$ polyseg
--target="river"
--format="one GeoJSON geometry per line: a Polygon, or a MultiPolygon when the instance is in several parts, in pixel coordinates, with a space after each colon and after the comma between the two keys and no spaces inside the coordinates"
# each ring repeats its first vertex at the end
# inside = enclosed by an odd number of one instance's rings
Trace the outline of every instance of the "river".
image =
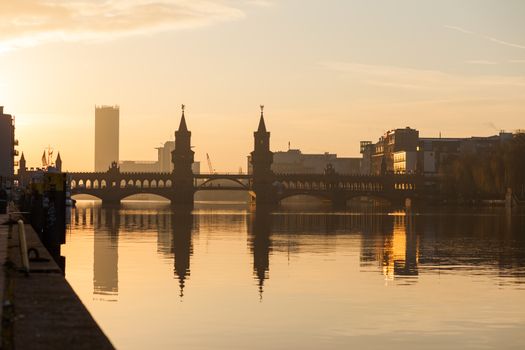
{"type": "Polygon", "coordinates": [[[125,202],[117,207],[103,207],[96,202],[80,201],[72,213],[62,253],[66,258],[66,278],[115,346],[120,349],[305,349],[525,349],[525,215],[523,211],[511,213],[501,208],[471,209],[434,209],[408,214],[369,207],[340,212],[314,207],[294,207],[272,212],[254,212],[244,205],[198,204],[192,213],[175,211],[168,204],[160,202],[125,202]]]}

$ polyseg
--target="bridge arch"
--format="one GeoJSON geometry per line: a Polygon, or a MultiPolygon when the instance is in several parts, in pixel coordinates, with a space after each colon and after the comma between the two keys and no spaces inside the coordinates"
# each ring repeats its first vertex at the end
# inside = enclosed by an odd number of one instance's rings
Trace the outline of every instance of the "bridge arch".
{"type": "Polygon", "coordinates": [[[84,197],[83,200],[94,200],[103,201],[103,198],[100,197],[96,195],[94,195],[90,193],[74,193],[76,194],[72,194],[71,198],[79,200],[78,199],[78,197],[84,197]]]}
{"type": "Polygon", "coordinates": [[[119,198],[121,199],[118,200],[122,201],[129,200],[133,200],[133,198],[132,197],[140,195],[147,195],[155,197],[158,197],[159,199],[163,198],[162,199],[167,201],[171,201],[171,199],[166,196],[165,195],[153,192],[145,191],[136,191],[138,192],[128,193],[126,194],[119,198]]]}
{"type": "Polygon", "coordinates": [[[238,179],[227,177],[215,177],[207,179],[196,187],[196,191],[197,191],[204,188],[209,188],[208,184],[212,184],[215,181],[229,181],[237,184],[241,186],[239,188],[245,189],[244,190],[248,191],[249,189],[248,185],[244,183],[240,180],[238,179]]]}
{"type": "Polygon", "coordinates": [[[305,197],[316,198],[322,200],[327,200],[332,201],[330,194],[326,193],[318,192],[300,191],[296,191],[294,192],[281,194],[278,198],[278,202],[281,203],[283,200],[294,197],[305,197]]]}

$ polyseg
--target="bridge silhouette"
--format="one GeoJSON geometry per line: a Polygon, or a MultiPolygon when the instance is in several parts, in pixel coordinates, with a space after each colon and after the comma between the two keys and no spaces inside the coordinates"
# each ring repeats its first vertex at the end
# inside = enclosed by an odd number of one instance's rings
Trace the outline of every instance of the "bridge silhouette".
{"type": "Polygon", "coordinates": [[[272,171],[273,154],[270,149],[270,133],[266,129],[262,105],[258,128],[254,133],[254,149],[251,153],[252,173],[248,174],[214,173],[206,173],[194,174],[191,167],[194,160],[194,153],[191,148],[191,132],[188,130],[183,107],[179,128],[175,133],[175,148],[172,154],[173,172],[121,172],[115,161],[106,172],[69,172],[69,178],[72,195],[85,194],[97,197],[107,203],[116,203],[129,196],[140,194],[154,194],[170,200],[173,205],[192,208],[194,203],[194,194],[199,191],[247,191],[257,207],[274,207],[286,198],[301,195],[312,196],[331,201],[334,207],[340,209],[344,208],[348,200],[357,197],[370,197],[384,199],[393,204],[403,205],[407,199],[413,200],[425,196],[423,176],[414,174],[386,174],[378,175],[338,174],[329,163],[323,174],[279,174],[272,171]]]}

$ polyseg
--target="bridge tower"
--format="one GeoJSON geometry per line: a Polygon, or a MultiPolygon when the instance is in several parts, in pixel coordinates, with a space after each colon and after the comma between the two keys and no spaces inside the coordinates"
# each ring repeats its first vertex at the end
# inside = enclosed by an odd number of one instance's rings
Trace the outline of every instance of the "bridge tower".
{"type": "Polygon", "coordinates": [[[261,105],[261,114],[258,129],[254,134],[254,150],[251,154],[251,161],[253,169],[253,188],[256,198],[256,207],[265,206],[272,206],[276,204],[276,194],[273,186],[274,174],[271,168],[273,161],[273,152],[270,151],[270,133],[266,129],[264,118],[264,106],[261,105]]]}
{"type": "Polygon", "coordinates": [[[192,165],[194,161],[194,153],[191,148],[191,133],[187,127],[184,114],[185,106],[182,104],[182,114],[179,128],[175,133],[175,148],[172,154],[172,161],[174,165],[173,178],[173,191],[172,204],[180,207],[193,208],[193,198],[194,194],[193,179],[192,165]]]}

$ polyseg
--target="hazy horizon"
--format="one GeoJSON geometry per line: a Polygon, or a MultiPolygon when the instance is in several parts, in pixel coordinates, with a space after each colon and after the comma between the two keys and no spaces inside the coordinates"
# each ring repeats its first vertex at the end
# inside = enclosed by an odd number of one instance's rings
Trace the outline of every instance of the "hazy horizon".
{"type": "Polygon", "coordinates": [[[521,1],[439,1],[299,1],[237,0],[225,1],[199,0],[125,1],[121,0],[82,2],[26,0],[0,3],[0,100],[5,112],[16,116],[16,137],[30,167],[39,166],[43,149],[49,145],[61,153],[65,170],[93,170],[95,105],[120,105],[120,160],[156,160],[156,147],[172,138],[180,118],[180,105],[184,103],[196,159],[205,167],[206,153],[210,154],[215,168],[220,171],[246,170],[246,157],[253,147],[253,131],[257,128],[260,104],[264,104],[267,127],[271,133],[271,148],[275,151],[288,149],[288,143],[306,153],[332,152],[342,156],[359,156],[359,140],[376,141],[386,130],[408,126],[418,129],[423,137],[487,136],[524,127],[525,103],[525,4],[521,1]]]}

